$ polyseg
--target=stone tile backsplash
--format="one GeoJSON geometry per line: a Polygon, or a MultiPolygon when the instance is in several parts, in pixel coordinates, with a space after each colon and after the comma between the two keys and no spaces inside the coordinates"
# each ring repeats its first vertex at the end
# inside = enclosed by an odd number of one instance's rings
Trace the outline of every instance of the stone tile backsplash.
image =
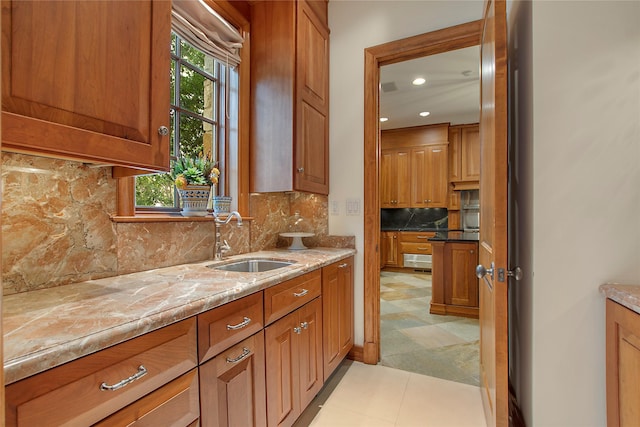
{"type": "MultiPolygon", "coordinates": [[[[3,291],[5,295],[174,265],[213,259],[215,240],[215,227],[213,222],[171,222],[113,223],[110,218],[116,210],[116,180],[111,177],[111,168],[90,166],[77,162],[2,152],[2,269],[3,291]]],[[[297,210],[313,225],[316,237],[304,239],[306,246],[355,247],[354,237],[328,236],[328,200],[326,196],[302,193],[269,193],[250,195],[250,220],[245,221],[242,227],[236,227],[234,222],[223,226],[222,235],[232,247],[230,255],[289,245],[290,241],[277,235],[285,228],[287,218],[297,210]]]]}

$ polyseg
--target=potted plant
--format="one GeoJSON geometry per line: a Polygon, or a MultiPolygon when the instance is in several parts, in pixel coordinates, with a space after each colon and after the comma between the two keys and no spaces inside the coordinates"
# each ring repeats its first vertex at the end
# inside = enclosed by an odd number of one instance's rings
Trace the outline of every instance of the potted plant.
{"type": "Polygon", "coordinates": [[[170,174],[180,195],[182,207],[181,215],[186,216],[207,216],[207,206],[212,185],[217,184],[220,174],[219,169],[215,167],[215,163],[207,156],[201,156],[194,157],[182,156],[172,162],[170,174]]]}

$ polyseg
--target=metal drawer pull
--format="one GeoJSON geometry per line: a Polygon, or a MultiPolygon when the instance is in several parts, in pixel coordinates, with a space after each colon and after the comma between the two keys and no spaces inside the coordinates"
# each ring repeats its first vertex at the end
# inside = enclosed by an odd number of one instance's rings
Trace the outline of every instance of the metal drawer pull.
{"type": "Polygon", "coordinates": [[[298,293],[293,292],[295,293],[293,295],[296,297],[300,297],[305,296],[308,292],[308,290],[307,289],[303,289],[302,292],[298,293]]]}
{"type": "Polygon", "coordinates": [[[294,327],[293,329],[294,333],[299,334],[301,334],[301,328],[299,327],[294,327]]]}
{"type": "Polygon", "coordinates": [[[427,239],[430,237],[428,236],[416,236],[417,239],[427,239]]]}
{"type": "Polygon", "coordinates": [[[341,264],[337,267],[340,268],[344,268],[348,266],[348,263],[344,263],[342,264],[341,264]]]}
{"type": "Polygon", "coordinates": [[[131,376],[113,385],[109,385],[104,382],[100,385],[100,390],[105,391],[114,391],[123,387],[141,378],[147,374],[147,369],[142,365],[140,365],[137,372],[131,376]]]}
{"type": "Polygon", "coordinates": [[[430,248],[426,247],[419,247],[416,249],[421,250],[427,250],[430,248]]]}
{"type": "Polygon", "coordinates": [[[308,322],[304,321],[306,322],[302,322],[300,325],[302,328],[306,330],[307,328],[308,330],[308,322]]]}
{"type": "Polygon", "coordinates": [[[227,363],[236,363],[248,356],[251,352],[248,348],[244,347],[242,353],[238,356],[234,358],[226,358],[227,363]]]}
{"type": "Polygon", "coordinates": [[[227,325],[227,330],[236,330],[241,329],[247,326],[251,321],[251,319],[247,317],[243,317],[243,321],[240,323],[236,325],[227,325]]]}

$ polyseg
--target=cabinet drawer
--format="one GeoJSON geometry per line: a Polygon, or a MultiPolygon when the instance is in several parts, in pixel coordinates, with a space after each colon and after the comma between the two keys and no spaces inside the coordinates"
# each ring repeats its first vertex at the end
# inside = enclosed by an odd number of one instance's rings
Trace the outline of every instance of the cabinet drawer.
{"type": "Polygon", "coordinates": [[[424,242],[422,243],[400,242],[400,252],[404,254],[432,254],[432,250],[431,243],[424,242]]]}
{"type": "Polygon", "coordinates": [[[322,284],[321,277],[321,270],[316,270],[267,289],[264,292],[265,304],[265,323],[269,324],[288,313],[321,295],[321,288],[322,284]]]}
{"type": "Polygon", "coordinates": [[[263,292],[259,292],[216,308],[202,314],[198,315],[198,350],[200,363],[207,360],[226,349],[259,331],[263,328],[263,292]]]}
{"type": "Polygon", "coordinates": [[[420,243],[427,242],[429,238],[434,237],[436,232],[399,232],[399,238],[401,242],[407,242],[420,243]]]}
{"type": "Polygon", "coordinates": [[[198,373],[197,368],[193,370],[121,410],[95,425],[94,427],[145,426],[172,426],[181,427],[198,425],[199,413],[199,396],[198,373]]]}
{"type": "Polygon", "coordinates": [[[196,337],[196,318],[191,318],[114,346],[10,385],[6,389],[6,422],[8,426],[37,426],[90,425],[103,419],[197,366],[196,337]],[[104,390],[105,385],[114,388],[104,390]]]}

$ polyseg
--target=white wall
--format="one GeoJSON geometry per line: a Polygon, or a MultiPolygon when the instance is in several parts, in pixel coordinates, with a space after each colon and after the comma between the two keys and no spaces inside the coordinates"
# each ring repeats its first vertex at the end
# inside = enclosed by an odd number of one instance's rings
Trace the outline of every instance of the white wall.
{"type": "Polygon", "coordinates": [[[531,105],[532,161],[531,227],[533,234],[530,244],[532,265],[530,288],[530,366],[522,366],[531,371],[529,414],[529,425],[550,426],[605,426],[605,332],[604,299],[598,292],[598,285],[610,281],[640,284],[640,2],[591,1],[574,2],[533,2],[531,11],[532,19],[531,83],[534,97],[523,105],[531,105]]]}
{"type": "Polygon", "coordinates": [[[364,49],[384,43],[471,21],[481,19],[482,1],[471,1],[366,1],[330,0],[329,5],[329,26],[331,31],[330,86],[330,203],[329,233],[339,235],[346,234],[355,235],[358,253],[355,259],[355,344],[363,345],[364,312],[363,307],[363,258],[364,230],[362,210],[364,185],[363,180],[364,96],[364,49]],[[361,210],[359,215],[346,215],[346,199],[359,199],[361,210]],[[331,208],[334,201],[340,210],[338,215],[331,214],[331,208]]]}

